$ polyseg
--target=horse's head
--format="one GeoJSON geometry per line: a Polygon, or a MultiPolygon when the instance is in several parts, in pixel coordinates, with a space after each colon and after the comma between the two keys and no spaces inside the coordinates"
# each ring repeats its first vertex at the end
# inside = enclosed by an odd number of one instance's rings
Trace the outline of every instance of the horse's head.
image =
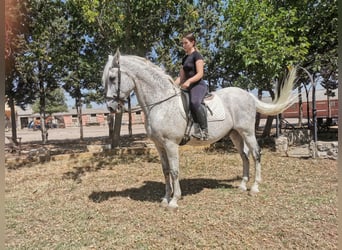
{"type": "Polygon", "coordinates": [[[122,68],[120,64],[120,53],[118,49],[114,56],[109,55],[108,60],[103,73],[102,79],[105,89],[105,95],[107,107],[111,112],[115,112],[119,110],[124,104],[127,98],[130,94],[134,86],[134,82],[122,68]]]}

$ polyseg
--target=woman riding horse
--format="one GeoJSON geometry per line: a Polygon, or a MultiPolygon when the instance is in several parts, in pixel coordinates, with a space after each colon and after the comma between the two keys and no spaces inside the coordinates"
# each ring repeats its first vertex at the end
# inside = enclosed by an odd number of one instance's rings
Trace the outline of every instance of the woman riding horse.
{"type": "Polygon", "coordinates": [[[185,57],[182,60],[182,67],[179,76],[175,81],[176,84],[181,85],[182,89],[186,89],[189,90],[190,95],[190,107],[193,119],[199,126],[192,135],[194,137],[201,140],[208,140],[208,134],[207,113],[205,108],[202,104],[204,98],[208,90],[207,84],[203,81],[204,69],[204,63],[203,56],[199,52],[196,47],[196,43],[195,36],[191,33],[184,36],[182,40],[182,44],[183,48],[186,53],[185,57]]]}

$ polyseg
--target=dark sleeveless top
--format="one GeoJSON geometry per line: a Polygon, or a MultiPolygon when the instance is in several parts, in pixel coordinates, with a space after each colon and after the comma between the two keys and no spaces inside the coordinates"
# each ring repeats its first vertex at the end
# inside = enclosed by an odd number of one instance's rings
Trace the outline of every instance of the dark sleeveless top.
{"type": "MultiPolygon", "coordinates": [[[[203,61],[203,58],[201,54],[197,51],[194,51],[193,53],[184,57],[183,57],[182,61],[183,69],[185,74],[185,78],[186,80],[196,75],[196,61],[202,59],[203,61]]],[[[205,83],[202,79],[197,82],[192,84],[199,84],[197,83],[205,84],[205,83]]]]}

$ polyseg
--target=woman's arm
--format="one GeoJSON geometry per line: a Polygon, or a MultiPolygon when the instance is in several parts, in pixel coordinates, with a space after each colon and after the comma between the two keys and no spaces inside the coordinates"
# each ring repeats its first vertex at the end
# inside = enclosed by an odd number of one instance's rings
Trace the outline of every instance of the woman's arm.
{"type": "Polygon", "coordinates": [[[180,84],[184,83],[185,77],[184,71],[182,67],[180,70],[179,76],[176,78],[175,83],[178,85],[182,85],[180,84]]]}

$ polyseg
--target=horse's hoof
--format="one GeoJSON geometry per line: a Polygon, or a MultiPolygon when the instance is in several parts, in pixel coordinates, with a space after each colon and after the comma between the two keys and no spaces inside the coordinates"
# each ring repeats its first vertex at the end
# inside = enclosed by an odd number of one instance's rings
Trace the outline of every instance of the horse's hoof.
{"type": "Polygon", "coordinates": [[[166,208],[167,208],[169,204],[168,203],[167,199],[163,198],[160,204],[161,207],[166,208]]]}
{"type": "Polygon", "coordinates": [[[259,190],[258,189],[254,189],[252,188],[249,193],[250,196],[256,196],[259,192],[259,190]]]}
{"type": "Polygon", "coordinates": [[[169,211],[175,212],[178,211],[178,205],[170,205],[170,204],[165,208],[169,211]]]}
{"type": "Polygon", "coordinates": [[[168,204],[167,209],[170,211],[177,211],[178,209],[178,204],[175,202],[172,201],[168,204]]]}
{"type": "Polygon", "coordinates": [[[246,192],[247,191],[247,187],[245,186],[241,186],[241,185],[237,188],[242,192],[246,192]]]}

